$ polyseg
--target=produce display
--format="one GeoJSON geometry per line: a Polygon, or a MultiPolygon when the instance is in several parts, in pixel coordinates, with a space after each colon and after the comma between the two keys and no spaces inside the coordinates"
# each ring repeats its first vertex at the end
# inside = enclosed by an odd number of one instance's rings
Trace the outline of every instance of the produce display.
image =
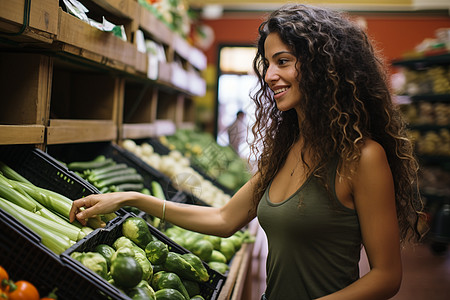
{"type": "MultiPolygon", "coordinates": [[[[161,199],[167,199],[160,184],[155,180],[151,182],[151,191],[144,186],[144,179],[142,175],[138,173],[135,169],[123,163],[118,163],[111,158],[107,158],[103,155],[99,155],[91,161],[75,161],[67,164],[68,169],[75,172],[81,177],[99,189],[101,193],[115,192],[120,191],[135,191],[150,195],[150,194],[161,199]]],[[[125,207],[126,211],[131,211],[137,214],[141,213],[141,211],[132,207],[125,207]]]]}
{"type": "Polygon", "coordinates": [[[72,200],[60,194],[36,186],[9,167],[3,163],[0,163],[0,204],[0,208],[7,212],[41,237],[42,243],[56,254],[60,254],[91,232],[96,228],[103,226],[106,222],[111,220],[116,217],[116,213],[100,216],[89,221],[87,226],[83,226],[78,222],[71,223],[68,221],[72,200]]]}
{"type": "Polygon", "coordinates": [[[218,145],[212,135],[208,133],[185,129],[179,129],[172,135],[159,138],[161,143],[165,145],[170,149],[180,151],[184,156],[189,158],[192,164],[204,170],[207,175],[216,180],[221,184],[231,190],[236,191],[249,180],[251,175],[249,171],[248,163],[240,157],[237,154],[231,147],[218,145]]]}
{"type": "Polygon", "coordinates": [[[202,200],[209,205],[218,207],[223,205],[230,199],[230,195],[226,194],[219,188],[213,185],[211,181],[207,180],[195,170],[190,165],[189,159],[185,157],[178,150],[172,150],[168,155],[163,155],[156,153],[151,145],[147,143],[143,143],[138,145],[132,140],[125,140],[123,143],[123,147],[127,150],[133,153],[140,158],[146,163],[157,170],[169,177],[174,185],[181,190],[191,194],[202,200]]]}
{"type": "Polygon", "coordinates": [[[14,280],[10,278],[7,270],[0,265],[0,299],[11,300],[56,300],[57,298],[53,292],[48,295],[44,297],[40,297],[39,291],[31,282],[24,280],[14,280]]]}
{"type": "Polygon", "coordinates": [[[213,269],[220,273],[225,274],[229,269],[229,264],[234,255],[241,247],[243,243],[249,243],[254,242],[255,237],[250,234],[248,230],[238,231],[232,236],[227,238],[223,238],[215,236],[202,234],[184,229],[177,226],[171,225],[167,230],[163,230],[164,233],[178,244],[200,257],[203,261],[207,262],[211,269],[213,269]]]}
{"type": "Polygon", "coordinates": [[[170,250],[169,246],[152,234],[146,221],[139,217],[132,216],[125,219],[121,226],[121,232],[113,241],[111,245],[103,243],[95,245],[93,249],[84,252],[74,251],[69,255],[74,259],[116,287],[132,299],[176,299],[184,300],[199,299],[205,299],[201,294],[201,285],[210,281],[210,275],[199,257],[192,253],[181,254],[170,250]]]}

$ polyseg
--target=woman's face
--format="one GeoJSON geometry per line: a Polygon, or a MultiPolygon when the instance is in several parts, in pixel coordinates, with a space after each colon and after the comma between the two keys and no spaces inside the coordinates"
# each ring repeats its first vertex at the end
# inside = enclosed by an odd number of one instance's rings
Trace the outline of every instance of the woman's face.
{"type": "Polygon", "coordinates": [[[267,67],[267,71],[265,77],[265,81],[273,92],[274,96],[273,96],[279,110],[282,111],[286,111],[298,107],[301,99],[301,94],[299,88],[299,73],[296,67],[297,59],[288,46],[284,44],[277,33],[270,33],[267,37],[264,44],[265,54],[265,59],[267,67]]]}

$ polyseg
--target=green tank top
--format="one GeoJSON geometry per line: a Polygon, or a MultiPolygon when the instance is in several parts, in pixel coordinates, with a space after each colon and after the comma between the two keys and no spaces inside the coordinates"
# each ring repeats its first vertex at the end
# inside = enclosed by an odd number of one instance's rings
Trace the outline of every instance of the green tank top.
{"type": "Polygon", "coordinates": [[[358,217],[356,211],[343,206],[337,199],[335,191],[335,177],[337,165],[337,161],[329,165],[329,183],[332,188],[333,199],[329,199],[329,194],[318,178],[310,176],[302,186],[289,198],[279,203],[272,203],[269,198],[270,183],[258,206],[258,219],[267,236],[268,241],[267,276],[266,296],[268,300],[299,300],[314,299],[337,291],[347,286],[359,278],[359,263],[361,246],[362,242],[358,217]]]}

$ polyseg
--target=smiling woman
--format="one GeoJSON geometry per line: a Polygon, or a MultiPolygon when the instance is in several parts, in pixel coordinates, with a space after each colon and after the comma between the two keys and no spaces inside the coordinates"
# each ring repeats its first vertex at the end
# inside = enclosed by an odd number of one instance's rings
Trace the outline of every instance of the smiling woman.
{"type": "Polygon", "coordinates": [[[134,206],[147,213],[189,230],[207,234],[228,237],[257,217],[267,236],[268,247],[267,266],[267,285],[263,299],[275,300],[296,299],[380,299],[388,299],[398,292],[402,276],[400,243],[421,236],[416,227],[421,205],[417,192],[417,163],[413,156],[412,144],[407,138],[401,114],[392,101],[384,69],[365,32],[341,13],[318,7],[290,4],[277,9],[261,24],[253,68],[257,77],[257,91],[251,95],[255,106],[255,116],[251,149],[257,162],[256,174],[222,207],[211,207],[181,204],[134,192],[91,195],[73,202],[70,218],[82,220],[94,215],[115,210],[126,205],[134,206]],[[366,251],[371,268],[361,279],[358,265],[362,245],[366,251]]]}

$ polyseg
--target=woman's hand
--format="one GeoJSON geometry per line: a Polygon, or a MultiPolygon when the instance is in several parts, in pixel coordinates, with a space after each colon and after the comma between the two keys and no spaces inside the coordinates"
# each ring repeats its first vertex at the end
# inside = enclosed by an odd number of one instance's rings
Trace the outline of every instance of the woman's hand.
{"type": "Polygon", "coordinates": [[[70,222],[72,222],[77,218],[81,224],[86,225],[87,219],[95,216],[101,214],[105,214],[114,212],[124,206],[126,201],[133,198],[134,192],[114,192],[116,193],[98,194],[93,194],[80,199],[74,201],[71,208],[70,213],[70,222]]]}

